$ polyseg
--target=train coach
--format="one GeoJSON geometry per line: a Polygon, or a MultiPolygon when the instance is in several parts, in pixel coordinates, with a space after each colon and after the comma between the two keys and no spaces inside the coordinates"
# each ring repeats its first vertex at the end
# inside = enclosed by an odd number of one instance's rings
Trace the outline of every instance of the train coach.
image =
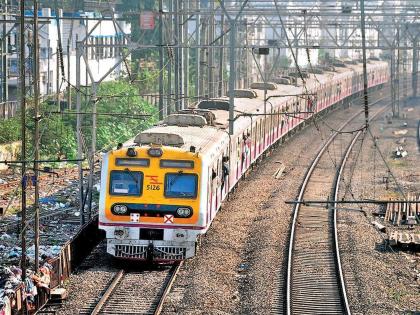
{"type": "MultiPolygon", "coordinates": [[[[255,89],[235,91],[235,119],[233,136],[228,133],[229,104],[226,98],[201,101],[196,107],[183,110],[167,117],[157,125],[138,134],[134,140],[122,147],[104,154],[102,163],[99,214],[99,228],[106,231],[107,253],[119,258],[163,262],[183,260],[195,256],[198,237],[206,233],[226,197],[249,168],[267,149],[304,121],[339,102],[360,93],[363,87],[361,64],[353,64],[307,77],[305,87],[286,84],[269,84],[265,103],[261,84],[252,85],[255,89]],[[283,112],[291,112],[296,114],[286,116],[283,112]],[[302,93],[313,97],[301,97],[302,93]]],[[[368,66],[368,87],[373,88],[382,86],[388,79],[388,64],[380,61],[369,61],[368,66]]]]}

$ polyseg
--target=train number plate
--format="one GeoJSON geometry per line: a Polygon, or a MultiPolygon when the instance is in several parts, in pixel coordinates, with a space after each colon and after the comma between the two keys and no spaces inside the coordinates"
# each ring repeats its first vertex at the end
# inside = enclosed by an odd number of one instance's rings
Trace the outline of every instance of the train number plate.
{"type": "Polygon", "coordinates": [[[160,185],[150,184],[146,186],[146,189],[149,190],[160,190],[160,185]]]}

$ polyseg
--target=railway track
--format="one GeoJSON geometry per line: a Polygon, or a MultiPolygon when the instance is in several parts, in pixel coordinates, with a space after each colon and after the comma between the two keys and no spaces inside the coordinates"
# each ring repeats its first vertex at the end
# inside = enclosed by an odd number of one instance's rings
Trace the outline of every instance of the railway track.
{"type": "Polygon", "coordinates": [[[90,314],[94,315],[103,314],[160,314],[166,298],[183,263],[177,263],[170,267],[163,267],[163,270],[128,271],[123,269],[118,271],[99,299],[92,302],[90,307],[82,309],[78,314],[90,314]]]}
{"type": "MultiPolygon", "coordinates": [[[[343,274],[341,266],[337,233],[336,216],[336,204],[324,205],[312,205],[297,203],[295,206],[290,238],[286,276],[286,314],[351,314],[347,298],[343,274]]],[[[327,200],[331,198],[336,201],[342,173],[346,162],[354,145],[362,133],[362,129],[353,136],[341,134],[341,132],[361,113],[359,112],[346,121],[339,129],[332,134],[316,155],[306,173],[297,198],[300,203],[305,200],[327,200]],[[343,151],[344,138],[350,139],[340,161],[336,161],[336,153],[343,151]],[[339,134],[343,135],[339,141],[334,141],[339,134]],[[336,166],[336,170],[330,166],[332,161],[336,166]]],[[[383,107],[375,113],[371,120],[383,111],[387,107],[383,107]]]]}

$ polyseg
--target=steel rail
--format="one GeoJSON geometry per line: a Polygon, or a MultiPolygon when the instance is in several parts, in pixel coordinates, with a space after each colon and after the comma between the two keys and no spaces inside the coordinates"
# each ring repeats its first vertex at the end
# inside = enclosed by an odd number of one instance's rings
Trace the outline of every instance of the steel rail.
{"type": "MultiPolygon", "coordinates": [[[[292,267],[296,228],[298,220],[297,220],[301,204],[299,203],[295,205],[293,218],[291,230],[290,235],[288,255],[287,269],[286,294],[286,304],[287,314],[290,315],[292,314],[292,299],[291,295],[292,283],[291,285],[292,277],[292,267]]],[[[332,134],[325,144],[324,143],[313,160],[312,160],[311,164],[307,170],[304,179],[300,188],[297,200],[302,201],[308,183],[310,179],[312,174],[319,162],[321,158],[329,146],[332,142],[343,129],[352,121],[358,116],[363,113],[363,111],[359,111],[351,117],[344,123],[340,127],[339,129],[332,134]]],[[[383,98],[371,104],[371,106],[383,100],[383,98]]],[[[381,110],[384,110],[387,106],[386,107],[381,110]]]]}
{"type": "Polygon", "coordinates": [[[173,270],[170,278],[166,284],[164,291],[161,296],[155,311],[154,310],[154,315],[160,315],[163,308],[164,303],[166,299],[169,294],[173,284],[183,264],[183,261],[179,262],[181,263],[176,264],[173,266],[173,270]]]}
{"type": "MultiPolygon", "coordinates": [[[[116,291],[117,293],[117,288],[122,285],[124,277],[125,277],[131,274],[124,270],[120,270],[114,277],[112,281],[106,289],[104,293],[96,304],[94,308],[90,314],[95,315],[101,314],[103,312],[107,312],[106,310],[109,305],[111,298],[116,291]]],[[[169,271],[170,279],[163,281],[163,290],[159,291],[163,293],[158,297],[156,308],[152,312],[156,315],[161,314],[166,299],[170,292],[174,282],[183,264],[182,260],[181,262],[173,265],[169,271]]],[[[130,309],[126,309],[123,311],[130,311],[130,309]]]]}
{"type": "Polygon", "coordinates": [[[125,275],[125,271],[124,270],[120,270],[114,277],[111,283],[96,305],[91,314],[91,315],[95,315],[99,314],[102,309],[115,289],[121,281],[124,275],[125,275]]]}
{"type": "MultiPolygon", "coordinates": [[[[350,315],[351,312],[347,296],[347,292],[344,278],[344,274],[342,269],[340,253],[339,246],[338,234],[337,221],[337,204],[335,201],[333,204],[333,222],[334,236],[335,250],[336,264],[337,270],[340,280],[341,288],[341,292],[344,306],[346,313],[350,315]]],[[[341,160],[339,169],[337,170],[332,189],[333,200],[338,200],[339,188],[343,172],[351,152],[356,142],[360,136],[366,130],[359,130],[355,135],[352,140],[349,144],[341,160]]],[[[375,113],[369,120],[370,122],[390,106],[386,106],[375,113]]]]}

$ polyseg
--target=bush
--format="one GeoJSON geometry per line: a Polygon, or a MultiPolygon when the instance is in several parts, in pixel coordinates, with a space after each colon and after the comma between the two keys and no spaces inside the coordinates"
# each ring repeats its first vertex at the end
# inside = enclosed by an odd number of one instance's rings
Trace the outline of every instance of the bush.
{"type": "MultiPolygon", "coordinates": [[[[155,107],[147,102],[139,96],[138,88],[125,81],[114,81],[112,82],[104,82],[98,88],[97,95],[99,100],[97,103],[97,111],[99,114],[97,117],[97,149],[108,149],[120,142],[124,142],[138,134],[139,132],[152,126],[157,120],[157,111],[155,107]],[[151,115],[150,117],[137,118],[103,115],[99,113],[111,113],[126,114],[127,116],[144,114],[151,115]]],[[[84,126],[84,135],[89,144],[91,137],[91,115],[85,117],[84,126]]],[[[83,109],[87,112],[92,112],[91,103],[83,109]]]]}
{"type": "Polygon", "coordinates": [[[0,123],[0,144],[9,143],[14,142],[19,140],[21,135],[20,136],[21,131],[20,120],[19,116],[5,120],[1,120],[0,123]]]}

